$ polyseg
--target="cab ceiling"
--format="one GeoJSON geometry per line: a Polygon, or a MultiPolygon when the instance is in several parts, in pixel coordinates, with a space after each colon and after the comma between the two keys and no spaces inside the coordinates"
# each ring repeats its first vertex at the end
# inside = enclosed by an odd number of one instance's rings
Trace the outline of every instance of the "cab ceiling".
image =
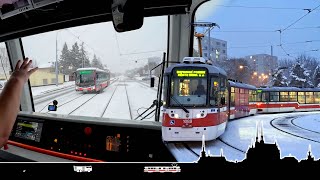
{"type": "MultiPolygon", "coordinates": [[[[0,42],[16,38],[22,37],[54,30],[88,24],[111,21],[112,20],[111,11],[111,1],[107,0],[91,1],[69,0],[63,0],[63,1],[26,12],[6,19],[0,20],[0,42]]],[[[165,15],[184,14],[188,12],[191,6],[192,0],[145,0],[144,5],[144,17],[165,15]]]]}

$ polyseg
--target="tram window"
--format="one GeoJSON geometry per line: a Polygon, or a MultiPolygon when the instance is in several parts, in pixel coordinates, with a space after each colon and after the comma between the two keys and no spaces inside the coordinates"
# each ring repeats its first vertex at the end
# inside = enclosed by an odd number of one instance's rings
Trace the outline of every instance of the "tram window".
{"type": "Polygon", "coordinates": [[[319,104],[320,102],[320,92],[314,92],[314,103],[319,104]]]}
{"type": "Polygon", "coordinates": [[[177,101],[185,106],[202,106],[206,105],[207,97],[207,79],[205,78],[189,78],[191,79],[184,78],[174,77],[176,78],[172,78],[171,87],[171,96],[175,98],[174,99],[169,101],[171,105],[178,105],[177,101]]]}
{"type": "Polygon", "coordinates": [[[269,92],[262,92],[261,101],[264,102],[269,102],[269,92]]]}
{"type": "Polygon", "coordinates": [[[313,104],[314,102],[313,92],[306,92],[306,104],[313,104]]]}
{"type": "Polygon", "coordinates": [[[301,104],[305,104],[306,102],[305,96],[305,92],[298,92],[298,102],[301,104]]]}
{"type": "Polygon", "coordinates": [[[256,102],[257,100],[256,101],[257,95],[255,90],[249,90],[249,102],[256,102]]]}
{"type": "Polygon", "coordinates": [[[270,102],[278,102],[279,100],[279,92],[270,92],[270,102]]]}
{"type": "Polygon", "coordinates": [[[168,81],[168,76],[164,76],[163,91],[163,105],[166,106],[166,102],[168,101],[167,97],[168,89],[168,84],[169,86],[168,81]]]}
{"type": "Polygon", "coordinates": [[[230,89],[233,94],[235,92],[235,88],[233,87],[230,88],[230,89]]]}
{"type": "Polygon", "coordinates": [[[9,60],[5,43],[0,43],[0,61],[1,65],[0,72],[0,93],[4,87],[5,87],[6,83],[10,76],[10,73],[11,69],[9,60]]]}
{"type": "Polygon", "coordinates": [[[220,78],[220,90],[218,99],[219,97],[220,99],[220,104],[218,105],[226,105],[227,93],[228,91],[226,87],[226,78],[220,78]]]}
{"type": "Polygon", "coordinates": [[[280,92],[280,101],[283,102],[288,102],[289,101],[289,97],[288,92],[280,92]]]}
{"type": "Polygon", "coordinates": [[[256,99],[257,102],[262,102],[262,92],[257,92],[256,99]]]}
{"type": "Polygon", "coordinates": [[[219,104],[218,100],[219,102],[219,78],[217,77],[212,77],[211,80],[211,84],[210,99],[210,105],[217,105],[219,104]]]}
{"type": "Polygon", "coordinates": [[[297,92],[289,92],[289,101],[292,102],[297,102],[297,92]]]}
{"type": "Polygon", "coordinates": [[[239,101],[240,105],[246,105],[246,98],[245,94],[240,94],[239,99],[239,101]]]}
{"type": "Polygon", "coordinates": [[[230,104],[231,106],[235,106],[235,94],[236,93],[232,92],[230,94],[230,104]]]}

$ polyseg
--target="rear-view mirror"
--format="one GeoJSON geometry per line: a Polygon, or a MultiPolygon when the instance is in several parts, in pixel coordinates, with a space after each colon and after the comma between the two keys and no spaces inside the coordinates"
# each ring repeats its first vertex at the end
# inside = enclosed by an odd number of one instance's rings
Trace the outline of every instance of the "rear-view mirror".
{"type": "Polygon", "coordinates": [[[122,32],[129,31],[141,28],[143,24],[143,22],[144,14],[143,16],[144,6],[143,1],[129,0],[113,0],[113,2],[111,6],[112,15],[112,19],[114,27],[117,32],[122,32]]]}

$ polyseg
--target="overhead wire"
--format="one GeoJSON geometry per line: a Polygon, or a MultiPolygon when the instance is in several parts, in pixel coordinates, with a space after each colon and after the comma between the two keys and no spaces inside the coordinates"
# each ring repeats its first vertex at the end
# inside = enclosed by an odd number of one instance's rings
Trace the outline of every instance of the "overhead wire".
{"type": "Polygon", "coordinates": [[[87,43],[83,41],[83,40],[79,38],[80,37],[76,35],[69,29],[63,29],[65,30],[71,34],[81,42],[92,50],[94,53],[95,54],[99,57],[100,56],[101,58],[102,53],[100,53],[100,52],[96,50],[87,43]]]}
{"type": "MultiPolygon", "coordinates": [[[[282,35],[283,31],[292,30],[307,29],[311,29],[320,28],[320,26],[312,27],[301,27],[293,28],[291,27],[307,16],[307,15],[316,10],[320,7],[320,5],[319,5],[312,9],[308,8],[291,8],[275,7],[255,6],[250,6],[234,5],[232,6],[220,4],[216,4],[215,6],[227,7],[232,8],[246,8],[261,9],[265,9],[284,10],[299,10],[308,11],[307,13],[298,19],[293,22],[283,29],[275,30],[229,30],[215,31],[215,33],[220,32],[232,32],[247,33],[251,33],[255,32],[260,33],[268,33],[275,32],[279,31],[280,35],[279,37],[280,41],[278,46],[280,46],[283,52],[288,56],[290,56],[290,54],[284,49],[283,45],[286,44],[291,44],[289,43],[282,43],[282,35]]],[[[228,47],[231,48],[241,48],[260,47],[266,47],[271,45],[262,45],[260,46],[254,46],[234,47],[228,47]]],[[[295,42],[298,43],[306,43],[318,41],[319,40],[314,40],[316,41],[295,42]]]]}
{"type": "Polygon", "coordinates": [[[291,56],[292,57],[284,48],[282,45],[282,33],[286,30],[290,28],[290,27],[294,25],[302,19],[318,8],[320,7],[320,5],[318,5],[318,6],[312,9],[304,9],[302,10],[307,10],[308,12],[304,15],[296,20],[292,23],[287,26],[286,28],[277,30],[275,31],[279,31],[279,32],[280,37],[279,35],[280,40],[279,45],[283,51],[287,56],[291,56]]]}
{"type": "Polygon", "coordinates": [[[266,9],[281,10],[307,10],[307,8],[292,8],[278,7],[262,6],[251,6],[235,5],[229,5],[217,4],[214,6],[217,6],[229,8],[242,8],[257,9],[266,9]]]}

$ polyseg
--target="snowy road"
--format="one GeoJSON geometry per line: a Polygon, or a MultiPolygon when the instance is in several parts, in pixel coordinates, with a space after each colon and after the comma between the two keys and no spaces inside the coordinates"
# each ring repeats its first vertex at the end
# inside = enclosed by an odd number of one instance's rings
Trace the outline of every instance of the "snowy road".
{"type": "MultiPolygon", "coordinates": [[[[43,93],[37,93],[40,94],[34,97],[35,108],[35,112],[52,113],[70,115],[76,115],[94,117],[102,117],[133,120],[141,113],[152,104],[153,100],[155,100],[157,92],[154,88],[150,88],[147,84],[140,81],[129,81],[123,78],[114,82],[101,93],[97,94],[93,93],[89,94],[85,94],[74,90],[74,86],[70,87],[71,86],[64,87],[56,90],[43,93]],[[47,109],[48,105],[52,103],[53,99],[58,101],[58,109],[54,112],[49,112],[47,109]]],[[[144,120],[154,120],[151,114],[150,116],[144,120]]]]}

